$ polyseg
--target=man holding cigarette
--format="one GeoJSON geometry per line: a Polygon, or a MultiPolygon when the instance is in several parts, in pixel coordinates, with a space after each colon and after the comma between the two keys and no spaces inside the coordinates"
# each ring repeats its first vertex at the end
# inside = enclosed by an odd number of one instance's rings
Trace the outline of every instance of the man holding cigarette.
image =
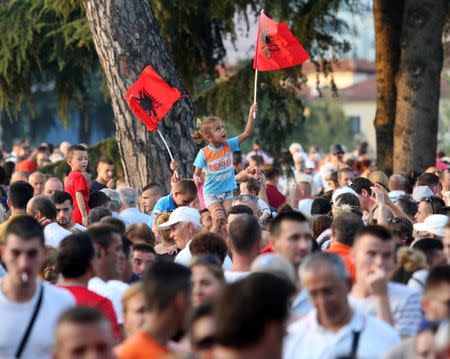
{"type": "Polygon", "coordinates": [[[66,310],[75,305],[75,301],[71,294],[63,289],[57,288],[46,282],[38,281],[39,270],[45,258],[44,234],[41,225],[32,217],[25,215],[13,219],[7,226],[1,250],[1,258],[7,269],[7,274],[0,279],[0,315],[2,324],[0,328],[0,358],[43,359],[50,359],[52,355],[52,349],[54,341],[54,329],[60,315],[66,310]]]}

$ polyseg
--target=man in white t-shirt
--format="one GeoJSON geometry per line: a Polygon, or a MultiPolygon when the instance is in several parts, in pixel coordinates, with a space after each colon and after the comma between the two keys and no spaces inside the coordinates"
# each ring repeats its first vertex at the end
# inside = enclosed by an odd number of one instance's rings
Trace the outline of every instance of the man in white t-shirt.
{"type": "Polygon", "coordinates": [[[261,229],[257,220],[254,216],[247,214],[240,214],[235,217],[229,225],[228,230],[229,239],[228,240],[229,248],[231,249],[233,260],[233,264],[230,270],[225,271],[224,275],[227,282],[231,283],[244,278],[250,274],[250,266],[254,259],[258,256],[261,243],[261,229]]]}
{"type": "Polygon", "coordinates": [[[341,258],[334,254],[318,252],[305,259],[301,264],[300,271],[302,284],[307,291],[314,306],[313,310],[303,318],[289,326],[287,335],[284,344],[283,359],[332,359],[342,357],[364,359],[373,359],[382,358],[386,352],[400,341],[400,337],[392,327],[380,320],[350,307],[348,299],[348,295],[351,285],[350,277],[341,258]]]}
{"type": "Polygon", "coordinates": [[[34,312],[38,309],[35,320],[20,357],[22,359],[51,359],[54,341],[54,329],[60,315],[66,310],[75,306],[75,300],[70,293],[63,289],[57,288],[46,282],[40,282],[37,278],[42,264],[45,258],[44,234],[41,226],[32,216],[21,216],[12,220],[6,229],[2,254],[2,260],[8,269],[8,273],[0,279],[0,358],[14,358],[34,312]]]}
{"type": "Polygon", "coordinates": [[[352,250],[352,255],[355,266],[355,282],[352,288],[350,299],[352,305],[367,314],[375,316],[394,326],[402,337],[407,337],[415,334],[422,319],[421,302],[421,294],[402,284],[389,281],[389,274],[393,269],[396,243],[390,232],[382,226],[376,225],[372,225],[361,228],[356,234],[352,250]]]}
{"type": "Polygon", "coordinates": [[[73,221],[72,216],[74,209],[72,196],[68,192],[62,191],[55,191],[50,198],[54,202],[57,212],[56,220],[59,225],[72,233],[86,231],[86,227],[83,226],[73,221]]]}
{"type": "Polygon", "coordinates": [[[108,224],[98,223],[90,226],[88,232],[91,237],[95,247],[97,255],[96,268],[95,267],[97,276],[89,280],[88,285],[88,289],[111,300],[117,317],[117,321],[119,325],[123,323],[122,296],[124,291],[128,288],[128,284],[118,280],[121,274],[120,267],[120,257],[123,252],[123,243],[121,234],[117,232],[117,229],[108,224]]]}
{"type": "MultiPolygon", "coordinates": [[[[307,256],[311,254],[313,246],[313,240],[310,225],[305,215],[297,211],[287,211],[277,215],[271,224],[270,235],[270,243],[274,253],[279,254],[288,260],[294,267],[296,273],[301,263],[307,256]]],[[[293,302],[291,310],[295,313],[303,316],[311,307],[310,301],[303,288],[301,288],[293,302]]]]}
{"type": "Polygon", "coordinates": [[[56,220],[57,211],[55,205],[49,197],[44,195],[40,195],[32,198],[27,205],[27,213],[32,216],[45,225],[44,230],[45,244],[48,246],[57,248],[63,239],[72,234],[72,233],[59,225],[56,220]]]}

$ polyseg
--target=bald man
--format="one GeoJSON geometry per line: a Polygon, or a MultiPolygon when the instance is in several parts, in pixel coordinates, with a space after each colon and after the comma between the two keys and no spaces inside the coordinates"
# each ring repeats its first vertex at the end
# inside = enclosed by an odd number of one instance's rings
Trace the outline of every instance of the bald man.
{"type": "Polygon", "coordinates": [[[405,177],[399,174],[393,174],[389,179],[389,191],[390,189],[389,195],[390,199],[395,202],[399,197],[406,194],[406,181],[405,177]]]}
{"type": "Polygon", "coordinates": [[[49,177],[45,183],[44,188],[44,194],[48,196],[51,196],[54,192],[58,191],[62,191],[64,190],[64,186],[61,180],[56,177],[49,177]]]}
{"type": "Polygon", "coordinates": [[[34,196],[37,196],[43,194],[44,190],[45,176],[40,172],[35,171],[31,174],[29,178],[29,182],[32,186],[34,190],[34,196]]]}
{"type": "Polygon", "coordinates": [[[13,172],[10,180],[10,184],[11,184],[18,181],[23,181],[28,182],[29,177],[29,173],[25,171],[17,170],[13,172]]]}

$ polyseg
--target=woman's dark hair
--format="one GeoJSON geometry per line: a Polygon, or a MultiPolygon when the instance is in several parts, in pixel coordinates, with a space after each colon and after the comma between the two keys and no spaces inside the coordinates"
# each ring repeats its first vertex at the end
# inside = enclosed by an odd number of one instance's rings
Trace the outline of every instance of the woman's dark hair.
{"type": "Polygon", "coordinates": [[[316,240],[318,236],[322,233],[327,229],[331,228],[331,225],[333,220],[330,216],[326,215],[320,215],[314,219],[312,230],[313,239],[316,240]]]}
{"type": "Polygon", "coordinates": [[[386,226],[394,236],[398,240],[400,245],[405,245],[409,246],[412,242],[414,238],[413,237],[413,226],[411,222],[407,219],[402,217],[392,217],[387,220],[387,224],[386,226]]]}

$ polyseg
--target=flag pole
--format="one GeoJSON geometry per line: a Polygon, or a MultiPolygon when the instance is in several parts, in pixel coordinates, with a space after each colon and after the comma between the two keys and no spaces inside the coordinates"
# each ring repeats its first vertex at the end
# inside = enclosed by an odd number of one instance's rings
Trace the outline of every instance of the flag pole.
{"type": "MultiPolygon", "coordinates": [[[[166,141],[159,129],[158,127],[157,131],[165,146],[169,154],[171,161],[174,162],[174,158],[166,141]]],[[[179,177],[177,171],[175,170],[174,172],[176,177],[179,177]]]]}
{"type": "MultiPolygon", "coordinates": [[[[257,91],[258,71],[258,67],[259,53],[258,55],[259,50],[260,32],[260,27],[262,15],[264,11],[264,9],[262,9],[260,14],[260,18],[259,18],[257,35],[256,48],[255,54],[256,58],[255,80],[254,83],[254,96],[253,103],[257,103],[257,91]]],[[[256,116],[256,113],[253,113],[253,117],[255,120],[256,116]]]]}
{"type": "Polygon", "coordinates": [[[253,103],[256,103],[257,97],[257,86],[258,74],[258,70],[256,67],[255,73],[254,90],[254,96],[253,103]]]}

